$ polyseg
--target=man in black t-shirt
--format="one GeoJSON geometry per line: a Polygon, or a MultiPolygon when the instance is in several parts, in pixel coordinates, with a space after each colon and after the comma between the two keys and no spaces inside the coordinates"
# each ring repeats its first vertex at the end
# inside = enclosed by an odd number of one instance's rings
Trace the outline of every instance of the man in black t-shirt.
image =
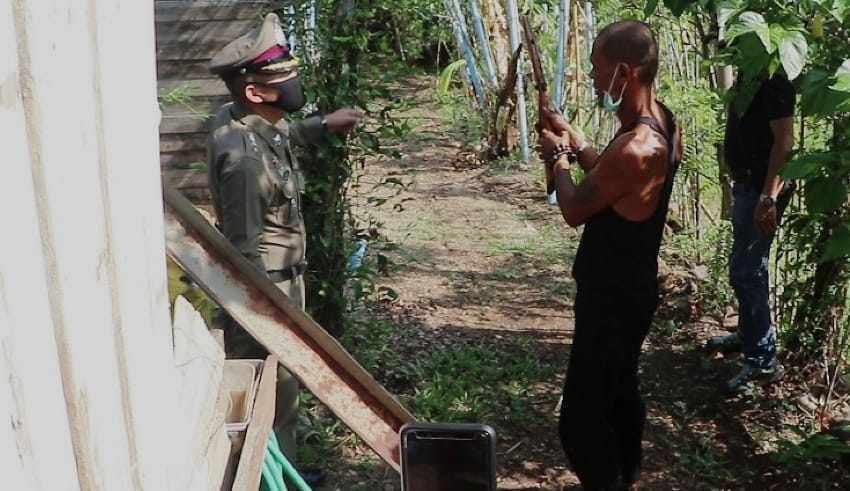
{"type": "Polygon", "coordinates": [[[778,175],[787,162],[793,143],[793,119],[795,103],[795,89],[782,72],[754,81],[759,85],[754,97],[742,115],[730,104],[725,134],[725,159],[734,182],[733,193],[734,200],[732,213],[733,243],[729,264],[729,278],[739,304],[738,331],[730,335],[714,337],[708,342],[711,349],[727,352],[742,351],[746,359],[745,367],[726,383],[726,391],[731,395],[749,392],[754,386],[775,383],[783,377],[784,369],[776,358],[776,333],[770,315],[767,268],[770,248],[783,212],[793,192],[793,183],[783,181],[778,175]]]}

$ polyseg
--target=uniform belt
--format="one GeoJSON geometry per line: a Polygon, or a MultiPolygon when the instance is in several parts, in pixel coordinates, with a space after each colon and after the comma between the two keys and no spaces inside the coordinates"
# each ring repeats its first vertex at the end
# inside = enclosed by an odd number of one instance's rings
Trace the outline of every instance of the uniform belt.
{"type": "Polygon", "coordinates": [[[302,261],[290,267],[279,270],[267,271],[268,276],[271,281],[277,283],[293,280],[292,279],[303,274],[307,266],[307,261],[302,261]]]}

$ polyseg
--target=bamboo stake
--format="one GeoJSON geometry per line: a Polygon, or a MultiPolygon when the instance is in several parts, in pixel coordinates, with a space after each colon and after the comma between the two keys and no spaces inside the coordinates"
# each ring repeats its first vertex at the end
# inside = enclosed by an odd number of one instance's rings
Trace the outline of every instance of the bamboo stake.
{"type": "Polygon", "coordinates": [[[486,97],[478,70],[476,60],[472,51],[466,26],[466,20],[464,15],[457,0],[445,0],[444,4],[451,16],[454,34],[458,43],[460,51],[466,62],[467,72],[482,111],[486,119],[487,108],[488,108],[486,97]]]}
{"type": "MultiPolygon", "coordinates": [[[[578,101],[581,100],[580,82],[582,78],[581,51],[580,49],[581,39],[579,20],[578,2],[574,2],[572,6],[573,10],[573,14],[572,17],[575,28],[573,34],[574,43],[573,44],[574,50],[572,60],[573,58],[575,69],[575,77],[573,82],[574,96],[574,100],[578,101]]],[[[581,114],[580,107],[577,107],[577,111],[581,114]]]]}
{"type": "MultiPolygon", "coordinates": [[[[492,89],[498,88],[498,79],[488,37],[486,37],[484,24],[479,5],[478,0],[470,0],[469,4],[473,25],[480,51],[484,59],[488,72],[489,82],[492,89]]],[[[459,5],[454,8],[460,9],[459,5]]]]}
{"type": "MultiPolygon", "coordinates": [[[[530,162],[529,155],[529,142],[527,114],[524,86],[524,77],[520,76],[517,79],[518,98],[517,96],[517,111],[521,150],[523,160],[526,164],[530,162]]],[[[516,0],[507,0],[507,10],[509,34],[512,51],[516,51],[520,44],[519,37],[520,30],[518,9],[516,0]]],[[[517,74],[523,74],[521,61],[518,63],[517,74]]]]}
{"type": "Polygon", "coordinates": [[[564,103],[564,87],[565,61],[567,36],[570,20],[569,6],[570,0],[561,0],[559,5],[558,16],[559,21],[556,65],[556,69],[554,83],[555,88],[554,103],[559,110],[563,111],[564,103]]]}
{"type": "MultiPolygon", "coordinates": [[[[585,4],[585,30],[587,55],[586,59],[589,61],[594,39],[595,22],[594,21],[592,2],[588,1],[585,4]]],[[[600,128],[599,113],[597,110],[592,112],[591,126],[594,133],[597,133],[600,128]]],[[[589,86],[590,104],[591,107],[595,107],[596,93],[592,82],[589,86]]]]}

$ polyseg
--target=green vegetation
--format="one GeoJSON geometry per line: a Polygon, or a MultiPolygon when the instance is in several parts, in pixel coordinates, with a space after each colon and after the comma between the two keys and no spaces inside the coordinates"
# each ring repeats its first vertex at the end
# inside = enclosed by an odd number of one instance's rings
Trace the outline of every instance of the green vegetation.
{"type": "MultiPolygon", "coordinates": [[[[665,259],[671,266],[704,265],[709,274],[693,295],[698,314],[719,317],[734,299],[727,282],[727,261],[731,238],[727,216],[729,180],[718,163],[726,103],[746,104],[750,88],[725,93],[719,79],[720,65],[775,71],[781,67],[793,78],[800,94],[797,152],[784,177],[801,180],[800,198],[792,204],[774,254],[778,267],[771,270],[783,356],[796,379],[826,389],[819,415],[782,441],[778,461],[785,467],[838,459],[847,446],[817,435],[840,388],[835,381],[847,376],[850,351],[850,267],[850,208],[847,201],[850,184],[850,1],[830,0],[776,1],[744,0],[638,1],[596,1],[596,28],[621,17],[646,18],[658,34],[663,65],[657,83],[659,97],[679,116],[686,150],[672,201],[665,259]],[[721,49],[719,41],[736,42],[735,49],[721,49]]],[[[477,111],[454,42],[442,2],[415,0],[386,3],[319,0],[318,58],[308,59],[304,72],[311,101],[321,113],[345,106],[359,107],[366,115],[366,125],[356,138],[309,150],[307,207],[311,277],[308,304],[314,317],[336,335],[369,371],[394,391],[420,418],[450,421],[508,418],[519,423],[537,410],[529,403],[528,383],[554,374],[514,341],[492,350],[472,345],[435,349],[423,338],[419,352],[403,354],[394,347],[402,335],[390,322],[369,317],[371,303],[394,300],[393,289],[375,287],[375,276],[399,271],[388,259],[390,251],[408,262],[418,262],[428,251],[391,243],[382,237],[383,224],[372,216],[354,214],[351,196],[371,185],[367,205],[402,212],[406,203],[399,197],[411,184],[400,177],[369,185],[361,181],[360,170],[368,157],[396,158],[399,150],[387,143],[425,138],[408,132],[415,125],[431,117],[450,122],[447,130],[473,145],[487,145],[487,111],[477,111]],[[417,66],[444,70],[434,94],[443,106],[436,116],[417,113],[408,120],[395,119],[398,112],[410,106],[388,89],[394,79],[419,73],[417,66]],[[369,239],[371,253],[360,270],[350,272],[345,265],[357,239],[369,239]],[[482,386],[494,389],[484,397],[482,386]]],[[[562,229],[541,229],[532,234],[498,231],[482,242],[491,254],[505,258],[517,256],[532,265],[570,264],[576,240],[562,229]]],[[[579,127],[599,145],[607,141],[614,124],[598,116],[586,91],[587,54],[585,45],[578,52],[577,88],[565,105],[579,127]]],[[[729,470],[730,460],[697,442],[677,450],[676,462],[719,486],[730,487],[745,469],[729,470]]],[[[531,12],[544,52],[544,67],[552,73],[557,1],[527,0],[520,2],[520,12],[531,12]]],[[[523,279],[523,271],[508,259],[490,274],[496,279],[523,279]]],[[[410,227],[411,238],[430,239],[463,232],[410,227]]],[[[683,324],[664,318],[659,332],[671,337],[683,324]]],[[[537,118],[533,91],[526,87],[529,122],[537,118]]],[[[518,161],[513,155],[504,161],[481,163],[505,171],[518,161]]],[[[323,428],[328,440],[348,437],[337,427],[323,428]]],[[[566,296],[568,285],[553,285],[552,295],[566,296]]],[[[538,164],[528,174],[529,180],[542,181],[538,164]]],[[[303,4],[297,9],[298,26],[304,26],[303,4]]],[[[776,407],[776,412],[791,412],[794,408],[776,407]]],[[[484,148],[478,155],[495,155],[484,148]]]]}

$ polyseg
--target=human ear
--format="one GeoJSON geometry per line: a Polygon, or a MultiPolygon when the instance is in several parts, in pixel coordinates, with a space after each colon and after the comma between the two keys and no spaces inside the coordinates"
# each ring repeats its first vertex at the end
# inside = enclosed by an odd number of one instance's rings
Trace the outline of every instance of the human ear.
{"type": "Polygon", "coordinates": [[[264,98],[261,95],[261,88],[253,83],[248,83],[243,87],[245,98],[250,102],[260,104],[265,102],[264,98]]]}

